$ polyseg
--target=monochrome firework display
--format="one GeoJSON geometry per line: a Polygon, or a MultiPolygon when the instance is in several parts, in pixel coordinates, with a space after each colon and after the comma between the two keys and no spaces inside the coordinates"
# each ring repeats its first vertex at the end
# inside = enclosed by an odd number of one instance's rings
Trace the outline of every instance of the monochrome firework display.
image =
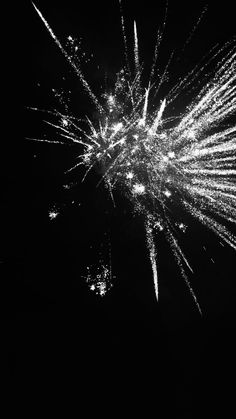
{"type": "Polygon", "coordinates": [[[10,70],[8,80],[2,77],[2,87],[6,86],[9,103],[1,100],[9,120],[2,116],[1,191],[0,214],[0,266],[2,283],[7,285],[7,321],[11,385],[19,397],[19,402],[11,395],[11,404],[24,416],[56,416],[58,407],[60,417],[94,418],[99,417],[178,419],[232,418],[235,410],[235,372],[236,277],[236,43],[235,6],[233,1],[189,0],[66,0],[25,0],[9,4],[9,15],[2,9],[2,22],[8,24],[2,44],[7,45],[10,61],[2,48],[2,66],[10,70]]]}
{"type": "MultiPolygon", "coordinates": [[[[158,253],[158,234],[164,235],[169,244],[184,279],[201,314],[201,309],[188,278],[188,271],[194,272],[182,250],[175,229],[184,230],[185,225],[175,219],[175,212],[172,208],[173,201],[216,234],[220,240],[236,250],[236,237],[224,226],[224,221],[235,223],[236,208],[235,201],[235,152],[236,148],[235,139],[236,126],[228,121],[235,112],[236,106],[235,86],[236,72],[236,62],[235,41],[230,41],[221,47],[213,48],[204,63],[200,63],[171,88],[165,97],[158,101],[158,93],[163,82],[165,82],[172,55],[163,72],[156,77],[156,71],[165,23],[158,31],[153,60],[147,85],[143,86],[142,77],[145,63],[140,60],[138,29],[135,20],[133,30],[133,69],[129,58],[125,24],[120,0],[121,22],[126,64],[117,74],[115,84],[107,91],[103,91],[99,97],[95,95],[81,70],[79,53],[75,47],[72,53],[64,48],[44,16],[33,2],[33,6],[58,47],[75,72],[99,116],[94,121],[87,116],[81,121],[68,112],[48,111],[58,122],[45,121],[55,127],[55,139],[42,141],[57,142],[66,141],[78,144],[78,153],[75,164],[68,171],[76,170],[81,164],[86,169],[82,182],[86,180],[89,173],[96,165],[102,168],[101,182],[109,189],[111,199],[116,206],[112,190],[119,189],[132,202],[134,211],[141,213],[145,224],[147,245],[152,268],[155,291],[158,300],[158,270],[156,258],[158,253]],[[202,74],[207,73],[209,65],[213,60],[215,67],[213,73],[206,78],[204,85],[195,93],[194,98],[180,115],[172,116],[168,110],[178,96],[193,88],[202,74]]],[[[74,39],[69,36],[69,40],[73,45],[74,39]]],[[[96,289],[94,284],[91,289],[96,289]]]]}

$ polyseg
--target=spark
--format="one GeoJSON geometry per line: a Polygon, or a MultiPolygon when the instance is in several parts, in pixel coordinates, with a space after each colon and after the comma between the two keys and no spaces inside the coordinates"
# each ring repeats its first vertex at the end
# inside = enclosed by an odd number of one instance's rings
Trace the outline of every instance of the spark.
{"type": "Polygon", "coordinates": [[[96,292],[94,293],[98,295],[101,297],[105,296],[109,290],[113,287],[112,280],[113,278],[110,266],[106,264],[101,260],[99,264],[94,266],[88,266],[85,278],[90,290],[96,292]]]}
{"type": "Polygon", "coordinates": [[[168,190],[166,190],[163,192],[166,197],[169,198],[171,196],[171,192],[168,190]]]}
{"type": "Polygon", "coordinates": [[[134,194],[141,195],[145,193],[145,186],[141,184],[136,183],[135,185],[134,183],[133,190],[134,194]]]}
{"type": "MultiPolygon", "coordinates": [[[[236,188],[235,184],[236,148],[236,127],[228,120],[236,111],[236,50],[234,41],[228,43],[206,62],[198,66],[183,78],[163,97],[158,98],[160,87],[166,80],[173,54],[169,59],[163,73],[153,82],[158,52],[164,30],[158,32],[150,78],[146,88],[142,86],[142,65],[140,61],[138,31],[134,21],[134,75],[130,70],[127,41],[121,4],[120,0],[121,22],[125,51],[126,66],[118,73],[113,87],[99,98],[95,96],[79,67],[66,51],[37,7],[32,4],[53,39],[74,70],[91,100],[100,113],[99,122],[86,118],[87,129],[83,128],[67,114],[62,117],[58,112],[59,124],[50,124],[58,129],[64,140],[79,144],[78,161],[70,170],[74,170],[81,164],[85,169],[83,181],[95,165],[101,165],[103,174],[101,181],[108,187],[113,201],[113,190],[118,188],[133,204],[134,210],[142,215],[145,224],[147,247],[152,269],[155,293],[157,300],[159,295],[158,284],[157,245],[159,234],[164,235],[172,251],[184,280],[201,314],[201,309],[191,285],[186,271],[194,272],[175,235],[175,226],[184,233],[187,227],[186,223],[177,221],[172,206],[173,202],[217,235],[223,247],[223,241],[236,250],[236,238],[223,224],[229,222],[236,223],[236,188]],[[177,97],[192,87],[197,87],[195,83],[200,73],[207,73],[207,66],[217,59],[214,73],[197,92],[183,113],[176,118],[169,117],[171,106],[177,97]]],[[[94,283],[89,269],[87,279],[90,289],[103,296],[106,292],[106,285],[110,270],[103,263],[99,272],[95,274],[96,281],[94,283]]],[[[50,218],[55,218],[52,211],[50,218]]]]}
{"type": "Polygon", "coordinates": [[[50,210],[52,211],[49,211],[49,216],[50,220],[52,220],[58,217],[59,214],[60,213],[54,210],[50,210]]]}
{"type": "Polygon", "coordinates": [[[128,172],[130,173],[127,173],[126,177],[128,178],[126,179],[131,179],[135,176],[134,175],[132,172],[128,172]]]}

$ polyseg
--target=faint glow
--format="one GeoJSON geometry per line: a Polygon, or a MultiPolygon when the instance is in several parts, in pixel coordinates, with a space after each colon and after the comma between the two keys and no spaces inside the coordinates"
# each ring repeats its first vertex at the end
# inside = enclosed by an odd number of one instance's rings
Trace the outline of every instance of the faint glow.
{"type": "Polygon", "coordinates": [[[159,133],[158,135],[161,140],[162,138],[162,140],[167,138],[167,134],[163,132],[164,133],[159,133]]]}

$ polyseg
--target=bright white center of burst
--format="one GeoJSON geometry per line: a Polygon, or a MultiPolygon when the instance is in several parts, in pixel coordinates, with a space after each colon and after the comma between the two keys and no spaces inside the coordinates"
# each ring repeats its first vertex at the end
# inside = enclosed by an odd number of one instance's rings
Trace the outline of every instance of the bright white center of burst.
{"type": "Polygon", "coordinates": [[[181,224],[180,222],[179,227],[184,233],[186,230],[187,226],[182,223],[181,224]]]}
{"type": "Polygon", "coordinates": [[[133,192],[136,194],[140,195],[145,193],[145,186],[141,184],[135,184],[133,187],[133,192]]]}
{"type": "Polygon", "coordinates": [[[171,192],[167,190],[166,191],[165,189],[164,194],[166,197],[170,197],[171,196],[171,192]]]}
{"type": "Polygon", "coordinates": [[[62,124],[64,127],[68,126],[68,121],[67,120],[63,118],[62,120],[62,124]]]}
{"type": "Polygon", "coordinates": [[[196,134],[195,130],[191,129],[190,129],[187,135],[189,137],[187,138],[194,139],[196,134]]]}
{"type": "Polygon", "coordinates": [[[115,133],[119,131],[121,128],[122,130],[123,124],[124,123],[120,122],[115,124],[112,126],[112,128],[115,133]]]}
{"type": "Polygon", "coordinates": [[[114,97],[111,95],[108,97],[108,101],[109,105],[114,105],[115,101],[114,97]]]}
{"type": "Polygon", "coordinates": [[[167,162],[171,159],[175,158],[175,152],[171,151],[172,152],[168,152],[167,157],[165,154],[162,158],[165,163],[166,162],[167,162]]]}
{"type": "Polygon", "coordinates": [[[139,126],[144,126],[145,124],[145,119],[143,118],[141,118],[138,123],[139,126]]]}
{"type": "Polygon", "coordinates": [[[52,220],[56,218],[59,214],[58,212],[54,211],[49,211],[49,218],[52,220]]]}
{"type": "Polygon", "coordinates": [[[128,172],[130,173],[127,173],[126,177],[128,178],[126,179],[131,179],[135,176],[134,175],[132,172],[128,172]]]}

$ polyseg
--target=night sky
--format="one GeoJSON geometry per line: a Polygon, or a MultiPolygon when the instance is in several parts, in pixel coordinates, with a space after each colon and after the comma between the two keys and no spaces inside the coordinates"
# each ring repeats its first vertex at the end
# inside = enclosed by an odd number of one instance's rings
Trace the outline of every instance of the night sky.
{"type": "MultiPolygon", "coordinates": [[[[44,400],[55,391],[56,395],[55,403],[68,393],[79,412],[82,407],[95,408],[95,415],[107,408],[111,418],[119,407],[123,415],[128,414],[128,406],[134,416],[142,410],[141,417],[150,418],[152,410],[159,418],[211,417],[207,412],[230,409],[233,395],[233,368],[235,364],[235,254],[231,248],[223,247],[213,234],[186,216],[185,221],[188,226],[184,247],[195,273],[190,279],[203,312],[201,317],[187,288],[181,277],[171,252],[164,240],[160,241],[159,264],[160,301],[156,301],[142,217],[134,214],[130,205],[118,190],[115,194],[116,209],[112,204],[107,190],[101,185],[96,187],[101,175],[98,170],[90,174],[82,185],[83,170],[63,173],[73,165],[77,150],[75,146],[31,142],[25,138],[55,138],[55,131],[44,124],[45,114],[26,109],[31,106],[50,110],[59,107],[51,92],[51,88],[71,90],[71,111],[80,118],[86,115],[96,119],[96,110],[84,92],[80,82],[52,39],[29,1],[24,1],[20,10],[15,40],[17,76],[17,98],[11,100],[12,112],[7,137],[7,157],[3,164],[1,215],[1,266],[7,287],[7,323],[9,320],[9,364],[11,381],[17,390],[23,389],[22,405],[27,407],[29,399],[44,400]],[[83,277],[87,264],[97,264],[101,255],[107,259],[110,241],[113,273],[116,277],[110,291],[102,298],[92,293],[83,277]],[[49,217],[49,211],[56,207],[60,214],[52,221],[49,217]],[[62,186],[77,180],[78,184],[69,190],[62,186]],[[18,119],[22,124],[18,130],[18,119]]],[[[35,2],[64,46],[68,36],[81,38],[82,51],[95,56],[82,69],[93,89],[98,95],[102,88],[112,85],[124,59],[118,0],[92,2],[88,1],[46,2],[39,0],[35,2]]],[[[179,51],[179,60],[175,60],[171,69],[170,86],[174,83],[197,63],[217,42],[221,45],[235,36],[235,22],[233,1],[208,3],[208,9],[191,41],[181,53],[184,43],[206,5],[205,1],[177,1],[169,0],[166,28],[160,53],[160,69],[163,69],[172,51],[179,51]]],[[[164,17],[165,2],[124,0],[123,6],[131,61],[133,19],[137,22],[141,61],[149,68],[155,43],[155,34],[164,17]]],[[[186,97],[178,99],[175,111],[180,113],[186,104],[186,97]]],[[[163,98],[169,87],[167,83],[161,92],[163,98]]],[[[176,217],[183,216],[177,206],[176,217]]],[[[144,71],[144,80],[149,73],[144,71]]]]}

